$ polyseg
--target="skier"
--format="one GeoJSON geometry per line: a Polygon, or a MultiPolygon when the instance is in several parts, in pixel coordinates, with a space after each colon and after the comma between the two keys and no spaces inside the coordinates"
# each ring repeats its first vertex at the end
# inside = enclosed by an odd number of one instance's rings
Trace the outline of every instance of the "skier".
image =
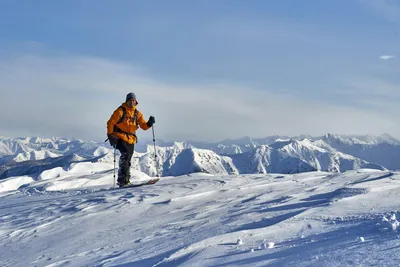
{"type": "Polygon", "coordinates": [[[125,103],[124,103],[114,111],[107,123],[107,134],[110,145],[119,150],[121,154],[119,160],[118,178],[117,181],[119,187],[130,186],[130,171],[131,161],[134,151],[134,144],[137,143],[137,137],[135,133],[139,127],[144,130],[147,130],[152,127],[155,122],[155,118],[151,115],[148,121],[146,122],[141,112],[136,109],[138,104],[135,94],[131,92],[127,94],[125,103]]]}

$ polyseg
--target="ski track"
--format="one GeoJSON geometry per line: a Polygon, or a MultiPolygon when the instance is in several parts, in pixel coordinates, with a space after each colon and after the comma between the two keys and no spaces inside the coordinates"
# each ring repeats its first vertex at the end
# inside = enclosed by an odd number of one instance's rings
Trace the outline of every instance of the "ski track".
{"type": "MultiPolygon", "coordinates": [[[[92,189],[46,192],[42,182],[32,186],[22,188],[19,193],[2,195],[0,207],[0,259],[1,265],[76,266],[95,264],[101,266],[175,266],[179,264],[189,267],[205,254],[204,264],[215,266],[242,265],[261,266],[268,263],[275,263],[291,254],[294,248],[303,247],[314,251],[327,240],[344,242],[344,236],[335,232],[340,224],[349,223],[350,219],[343,218],[339,220],[328,216],[329,211],[345,201],[353,201],[366,195],[383,193],[381,189],[374,189],[376,181],[381,184],[390,179],[387,189],[398,189],[400,184],[393,173],[355,173],[351,175],[314,174],[311,178],[308,173],[280,176],[273,175],[225,176],[216,178],[191,176],[188,183],[188,177],[168,178],[153,185],[140,188],[116,190],[92,189]],[[292,240],[280,240],[279,235],[286,228],[291,232],[292,240]],[[328,231],[322,235],[318,235],[317,225],[327,224],[328,231]],[[27,255],[37,255],[20,259],[16,248],[27,250],[27,255]],[[273,251],[266,249],[266,243],[269,239],[277,243],[273,251]],[[85,248],[68,247],[68,242],[77,242],[85,248]],[[119,219],[113,224],[107,219],[111,216],[119,219]],[[228,255],[221,260],[218,255],[228,255]],[[237,243],[238,239],[243,240],[243,244],[237,243]],[[66,240],[59,240],[61,235],[66,240]],[[8,251],[13,251],[10,258],[8,251]]],[[[355,216],[364,227],[352,230],[353,235],[368,229],[374,229],[373,222],[378,219],[355,216]]],[[[287,260],[296,263],[296,255],[287,260]]]]}

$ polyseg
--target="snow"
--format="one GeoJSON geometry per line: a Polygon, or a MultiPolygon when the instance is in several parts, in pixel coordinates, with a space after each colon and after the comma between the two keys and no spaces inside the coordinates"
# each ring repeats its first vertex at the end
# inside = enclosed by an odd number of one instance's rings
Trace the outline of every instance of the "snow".
{"type": "Polygon", "coordinates": [[[0,180],[0,192],[5,192],[15,190],[25,184],[28,184],[34,181],[31,177],[23,176],[19,177],[14,177],[2,180],[0,180]]]}
{"type": "MultiPolygon", "coordinates": [[[[398,266],[400,247],[399,230],[400,172],[371,169],[352,170],[341,173],[315,171],[293,174],[270,173],[226,175],[215,175],[199,173],[163,177],[154,185],[122,189],[113,189],[113,164],[82,162],[73,164],[68,168],[57,167],[43,172],[37,178],[26,176],[15,176],[0,181],[0,266],[268,266],[398,266]]],[[[138,170],[132,170],[133,182],[144,181],[152,177],[138,170]]]]}
{"type": "Polygon", "coordinates": [[[15,157],[14,156],[14,161],[19,162],[31,160],[39,160],[44,159],[49,157],[53,158],[61,156],[58,154],[54,153],[44,150],[41,151],[35,151],[20,153],[15,157]]]}
{"type": "MultiPolygon", "coordinates": [[[[304,137],[300,140],[293,138],[288,139],[272,137],[264,139],[257,139],[245,138],[237,140],[228,140],[216,145],[204,142],[198,144],[201,148],[194,146],[188,142],[174,142],[167,146],[156,146],[157,158],[154,157],[154,144],[149,144],[144,152],[135,152],[132,162],[132,167],[145,173],[150,176],[177,176],[191,173],[204,172],[215,175],[228,175],[263,173],[291,173],[304,172],[316,170],[334,172],[342,172],[355,169],[366,168],[381,170],[393,170],[400,169],[399,160],[400,147],[388,136],[373,137],[369,136],[356,138],[351,136],[346,137],[333,135],[323,136],[327,142],[321,139],[314,140],[304,137]],[[216,150],[232,152],[228,154],[218,154],[216,150]],[[269,144],[261,144],[257,142],[265,142],[273,141],[269,144]],[[379,143],[384,141],[388,139],[386,143],[379,143]],[[367,144],[365,140],[372,142],[367,144]],[[236,146],[234,141],[239,142],[236,146]],[[365,141],[355,141],[360,139],[365,141]]],[[[33,138],[29,137],[24,139],[14,138],[8,138],[0,139],[0,179],[15,176],[32,176],[42,171],[58,167],[67,168],[74,162],[87,162],[112,163],[114,159],[114,150],[106,143],[86,142],[64,138],[33,138]]]]}

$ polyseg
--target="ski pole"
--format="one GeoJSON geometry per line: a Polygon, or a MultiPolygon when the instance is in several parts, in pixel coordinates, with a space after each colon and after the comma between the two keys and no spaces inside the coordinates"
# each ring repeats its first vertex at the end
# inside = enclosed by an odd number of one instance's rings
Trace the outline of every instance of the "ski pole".
{"type": "Polygon", "coordinates": [[[116,144],[114,144],[113,148],[114,146],[114,175],[113,173],[114,180],[113,185],[113,189],[115,189],[115,182],[116,174],[115,176],[116,168],[116,144]]]}
{"type": "Polygon", "coordinates": [[[160,177],[158,170],[158,163],[156,150],[155,139],[154,125],[152,126],[153,140],[154,147],[155,163],[157,177],[160,177]]]}

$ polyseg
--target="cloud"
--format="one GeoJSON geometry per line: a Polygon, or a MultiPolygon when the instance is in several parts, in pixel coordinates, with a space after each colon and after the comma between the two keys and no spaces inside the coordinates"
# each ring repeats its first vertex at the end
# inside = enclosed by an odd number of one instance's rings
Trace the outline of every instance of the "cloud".
{"type": "MultiPolygon", "coordinates": [[[[346,77],[342,77],[343,90],[336,90],[337,98],[340,98],[342,102],[347,102],[347,105],[350,105],[368,110],[394,122],[396,121],[395,116],[400,110],[397,104],[400,100],[400,81],[395,79],[389,79],[384,74],[380,77],[377,75],[349,75],[346,77]]],[[[398,72],[393,75],[398,77],[398,72]]]]}
{"type": "MultiPolygon", "coordinates": [[[[288,135],[307,134],[317,135],[329,132],[355,134],[379,134],[383,132],[392,133],[395,137],[400,131],[400,127],[392,117],[388,117],[371,110],[348,106],[329,104],[320,101],[297,97],[268,88],[258,89],[226,82],[205,84],[187,83],[182,84],[166,82],[153,77],[142,68],[120,62],[88,57],[52,57],[36,55],[29,55],[0,61],[0,86],[2,90],[0,100],[0,124],[2,125],[0,135],[17,136],[33,135],[38,136],[62,136],[96,140],[106,139],[106,123],[112,113],[124,100],[128,92],[135,92],[140,103],[139,108],[144,114],[146,118],[153,114],[156,118],[155,132],[158,138],[169,140],[201,140],[216,141],[221,139],[248,136],[258,137],[276,134],[288,135]]],[[[151,139],[151,131],[137,133],[140,139],[151,139]]]]}
{"type": "Polygon", "coordinates": [[[380,59],[384,60],[388,60],[396,58],[396,56],[394,55],[384,55],[380,56],[380,59]]]}

